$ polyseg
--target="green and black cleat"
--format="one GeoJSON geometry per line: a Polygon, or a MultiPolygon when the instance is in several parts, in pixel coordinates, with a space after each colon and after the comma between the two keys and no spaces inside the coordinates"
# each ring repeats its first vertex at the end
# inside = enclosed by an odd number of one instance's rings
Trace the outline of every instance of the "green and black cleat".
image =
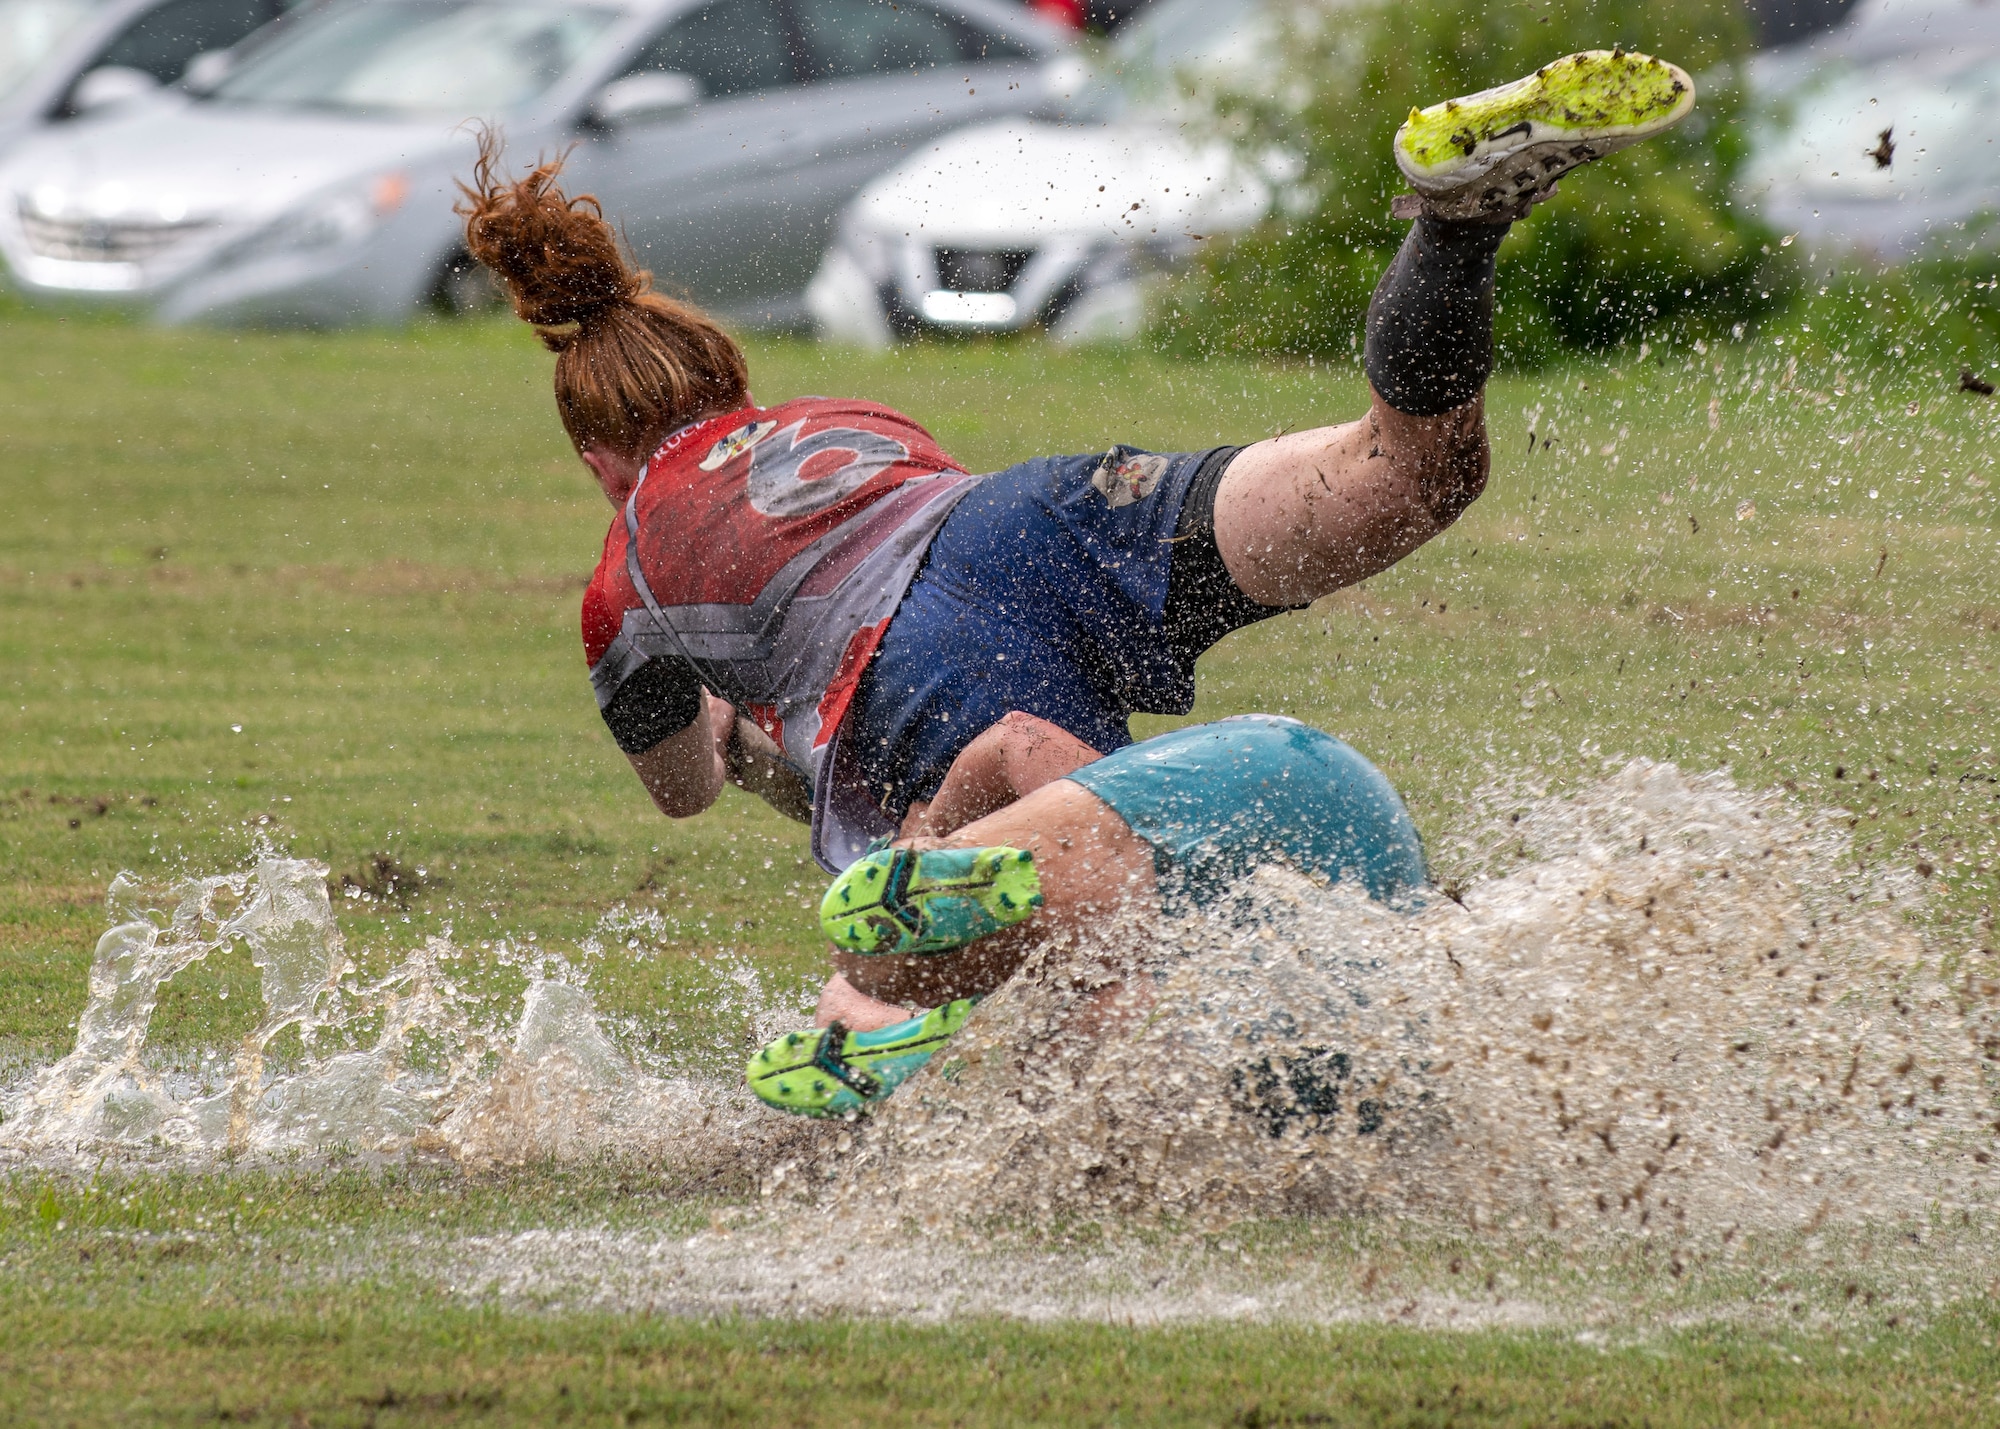
{"type": "Polygon", "coordinates": [[[1677,66],[1641,53],[1613,49],[1573,53],[1520,80],[1412,112],[1394,137],[1394,155],[1399,168],[1415,190],[1418,204],[1395,208],[1399,216],[1414,217],[1418,211],[1446,219],[1518,218],[1568,171],[1671,129],[1692,111],[1695,101],[1694,81],[1677,66]]]}
{"type": "Polygon", "coordinates": [[[1026,919],[1044,901],[1030,851],[999,847],[914,850],[891,847],[870,851],[836,878],[821,902],[821,925],[826,934],[841,950],[868,955],[920,955],[946,952],[1026,919]]]}
{"type": "Polygon", "coordinates": [[[796,1114],[819,1117],[846,1115],[886,1099],[895,1088],[927,1064],[936,1051],[962,1028],[978,999],[959,999],[901,1023],[868,1032],[849,1032],[837,1021],[825,1029],[788,1033],[771,1042],[751,1059],[746,1070],[750,1089],[768,1105],[796,1114]]]}

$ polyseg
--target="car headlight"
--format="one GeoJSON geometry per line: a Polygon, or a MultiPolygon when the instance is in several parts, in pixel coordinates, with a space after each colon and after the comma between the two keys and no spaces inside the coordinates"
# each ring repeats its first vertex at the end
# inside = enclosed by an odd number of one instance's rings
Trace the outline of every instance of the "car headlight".
{"type": "Polygon", "coordinates": [[[375,176],[365,182],[322,192],[284,214],[251,237],[236,251],[240,259],[260,258],[281,253],[315,251],[347,246],[363,240],[401,207],[411,189],[407,175],[397,171],[375,176]]]}

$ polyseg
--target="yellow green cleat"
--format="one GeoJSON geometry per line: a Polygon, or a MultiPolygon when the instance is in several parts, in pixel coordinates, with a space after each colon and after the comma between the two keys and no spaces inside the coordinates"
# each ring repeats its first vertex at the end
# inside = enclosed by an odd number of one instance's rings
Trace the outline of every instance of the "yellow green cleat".
{"type": "Polygon", "coordinates": [[[962,1028],[978,999],[958,999],[909,1020],[869,1032],[850,1032],[837,1021],[825,1029],[787,1033],[770,1043],[751,1058],[745,1073],[752,1092],[770,1106],[796,1114],[819,1117],[846,1115],[888,1098],[889,1093],[928,1063],[937,1050],[962,1028]]]}
{"type": "Polygon", "coordinates": [[[887,847],[871,851],[845,870],[832,884],[820,905],[822,930],[841,949],[866,955],[923,955],[949,951],[1027,918],[1043,901],[1032,853],[1003,846],[918,850],[887,847]]]}
{"type": "Polygon", "coordinates": [[[1696,103],[1693,81],[1680,67],[1644,54],[1613,49],[1569,54],[1518,81],[1411,112],[1393,140],[1396,163],[1417,193],[1423,213],[1451,219],[1519,217],[1567,171],[1666,131],[1686,117],[1696,103]]]}

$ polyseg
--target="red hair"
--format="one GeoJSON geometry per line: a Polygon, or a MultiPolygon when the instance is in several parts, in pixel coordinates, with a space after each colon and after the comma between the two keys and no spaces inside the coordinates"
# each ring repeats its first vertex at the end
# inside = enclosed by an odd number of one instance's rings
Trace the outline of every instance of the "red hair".
{"type": "Polygon", "coordinates": [[[595,196],[567,197],[556,183],[564,160],[545,161],[512,183],[497,177],[501,141],[493,130],[482,131],[472,185],[460,184],[467,250],[504,282],[517,313],[557,355],[553,388],[562,423],[579,451],[588,446],[643,461],[667,434],[702,416],[748,402],[747,364],[738,345],[702,311],[652,290],[649,272],[629,266],[595,196]]]}

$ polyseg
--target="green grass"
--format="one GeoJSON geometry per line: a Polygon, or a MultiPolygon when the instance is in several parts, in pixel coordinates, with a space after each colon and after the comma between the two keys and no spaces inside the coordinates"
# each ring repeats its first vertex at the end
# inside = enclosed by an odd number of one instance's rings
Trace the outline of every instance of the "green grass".
{"type": "MultiPolygon", "coordinates": [[[[112,874],[229,870],[264,840],[368,884],[378,854],[424,874],[407,898],[337,898],[351,949],[379,962],[448,926],[470,951],[501,936],[569,949],[614,905],[658,909],[675,933],[667,957],[595,963],[597,1001],[628,1028],[697,1029],[706,958],[736,948],[802,999],[820,969],[809,910],[821,886],[800,830],[737,794],[686,825],[655,817],[594,713],[576,634],[576,604],[610,514],[568,451],[549,406],[546,356],[516,324],[317,336],[174,332],[17,314],[5,317],[0,422],[0,1069],[66,1050],[112,874]]],[[[1577,784],[1625,753],[1675,760],[1851,811],[1859,856],[1930,870],[1930,915],[1966,957],[1993,946],[2000,592],[1998,405],[1952,391],[1955,375],[1907,368],[1860,381],[1759,348],[1649,355],[1493,385],[1494,483],[1457,529],[1366,587],[1233,637],[1202,663],[1200,716],[1277,709],[1340,733],[1384,765],[1444,860],[1469,787],[1495,775],[1577,784]]],[[[1919,1328],[1855,1339],[1717,1325],[1590,1347],[1558,1334],[858,1324],[715,1324],[468,1308],[425,1279],[322,1274],[329,1217],[367,1238],[407,1225],[678,1224],[712,1203],[679,1187],[537,1172],[481,1180],[125,1177],[116,1184],[157,1222],[38,1214],[85,1183],[18,1172],[0,1184],[0,1419],[313,1422],[728,1421],[1464,1423],[1991,1420],[1995,1324],[1983,1308],[1946,1309],[1919,1328]],[[243,1219],[245,1195],[294,1207],[243,1219]]],[[[1352,369],[1173,363],[1145,356],[962,344],[872,357],[766,342],[750,353],[759,396],[853,391],[908,409],[973,467],[1121,441],[1187,449],[1355,415],[1364,391],[1352,369]]],[[[162,1000],[154,1043],[181,1050],[228,1045],[252,1020],[256,974],[242,953],[194,968],[162,1000]]]]}
{"type": "MultiPolygon", "coordinates": [[[[1404,1425],[1990,1423],[1999,1318],[1990,1306],[1961,1306],[1906,1328],[1857,1314],[1802,1330],[1759,1320],[1625,1334],[1428,1332],[1390,1326],[1213,1325],[1149,1328],[973,1319],[929,1328],[850,1320],[689,1320],[647,1315],[537,1314],[467,1304],[406,1262],[413,1235],[508,1230],[581,1217],[609,1227],[681,1236],[707,1223],[707,1203],[665,1200],[642,1172],[587,1169],[472,1181],[440,1171],[244,1173],[78,1182],[17,1176],[0,1191],[7,1296],[0,1300],[0,1367],[11,1387],[0,1421],[298,1424],[545,1423],[1404,1425]],[[333,1284],[315,1266],[364,1257],[371,1269],[333,1284]]],[[[1279,1227],[1279,1249],[1312,1241],[1279,1227]]]]}

